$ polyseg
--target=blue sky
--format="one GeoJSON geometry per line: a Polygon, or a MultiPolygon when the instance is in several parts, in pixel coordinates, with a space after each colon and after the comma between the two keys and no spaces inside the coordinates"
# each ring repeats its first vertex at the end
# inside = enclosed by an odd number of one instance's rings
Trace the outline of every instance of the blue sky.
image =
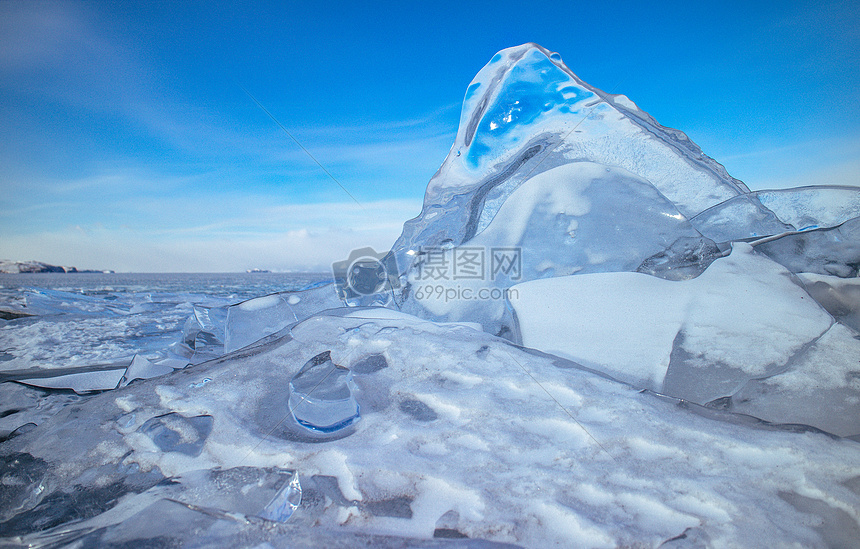
{"type": "Polygon", "coordinates": [[[567,65],[585,81],[608,92],[625,94],[664,125],[683,130],[711,156],[754,189],[816,184],[860,184],[860,12],[854,2],[688,2],[587,4],[579,2],[385,2],[363,3],[281,2],[22,2],[5,0],[0,9],[0,258],[130,271],[239,271],[249,268],[322,270],[356,246],[391,247],[404,221],[418,214],[426,185],[453,143],[461,100],[471,79],[498,50],[531,41],[561,54],[567,65]],[[358,206],[242,92],[244,86],[362,203],[358,206]]]}

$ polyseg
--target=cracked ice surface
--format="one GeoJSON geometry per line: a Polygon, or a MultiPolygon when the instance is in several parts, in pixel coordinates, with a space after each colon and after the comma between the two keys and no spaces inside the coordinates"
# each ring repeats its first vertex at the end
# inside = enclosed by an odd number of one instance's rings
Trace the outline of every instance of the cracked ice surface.
{"type": "MultiPolygon", "coordinates": [[[[443,326],[402,315],[343,310],[307,319],[287,335],[227,360],[214,361],[94,397],[75,409],[66,408],[35,431],[5,442],[0,451],[25,462],[16,477],[31,481],[6,483],[4,502],[19,502],[34,525],[55,510],[48,503],[67,487],[75,486],[81,500],[92,499],[91,509],[112,507],[103,500],[126,494],[109,512],[82,517],[82,531],[98,531],[99,540],[186,539],[187,532],[169,525],[141,527],[165,497],[191,505],[184,512],[200,519],[215,517],[201,535],[230,539],[267,534],[302,546],[315,522],[326,525],[321,534],[343,540],[368,535],[431,539],[439,524],[469,537],[536,547],[551,542],[573,547],[607,547],[636,542],[654,546],[689,529],[700,529],[713,545],[798,543],[821,546],[827,524],[858,520],[860,459],[855,443],[812,432],[791,432],[737,422],[730,413],[683,407],[583,370],[558,367],[554,360],[522,351],[505,341],[464,326],[443,326]],[[287,412],[285,393],[290,380],[309,359],[325,351],[345,369],[381,353],[389,366],[353,376],[363,416],[351,435],[327,442],[295,443],[282,423],[287,412]],[[193,471],[244,471],[237,481],[250,486],[276,470],[300,470],[303,499],[284,529],[239,516],[260,515],[289,477],[267,493],[233,491],[231,500],[187,500],[182,485],[214,482],[193,471]],[[146,427],[163,418],[211,417],[211,429],[196,456],[187,451],[159,451],[146,427]],[[138,481],[136,485],[118,483],[132,470],[138,478],[173,478],[172,484],[138,481]],[[805,519],[809,501],[824,504],[817,511],[822,527],[805,519]],[[50,488],[33,496],[31,482],[50,488]],[[166,494],[164,486],[175,486],[175,495],[166,494]],[[107,495],[97,486],[113,486],[107,495]]],[[[188,436],[199,444],[200,433],[190,428],[188,436]]],[[[51,539],[73,539],[79,530],[51,539]]],[[[42,539],[34,532],[25,541],[42,539]]],[[[182,420],[172,429],[181,434],[182,420]]]]}

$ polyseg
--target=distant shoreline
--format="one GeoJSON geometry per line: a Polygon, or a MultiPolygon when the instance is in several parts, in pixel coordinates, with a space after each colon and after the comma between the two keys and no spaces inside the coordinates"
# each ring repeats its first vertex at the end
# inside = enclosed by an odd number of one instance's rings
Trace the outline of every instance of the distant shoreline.
{"type": "Polygon", "coordinates": [[[112,270],[99,270],[87,269],[79,270],[75,267],[71,266],[59,266],[37,261],[22,261],[0,260],[0,273],[7,274],[23,274],[46,273],[99,273],[106,274],[116,272],[112,270]]]}

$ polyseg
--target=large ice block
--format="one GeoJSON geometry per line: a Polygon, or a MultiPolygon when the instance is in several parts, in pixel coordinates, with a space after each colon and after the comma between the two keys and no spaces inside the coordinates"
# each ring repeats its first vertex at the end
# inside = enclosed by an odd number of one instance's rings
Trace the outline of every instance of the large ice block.
{"type": "Polygon", "coordinates": [[[797,284],[783,267],[760,255],[747,244],[736,243],[730,256],[715,260],[698,278],[685,281],[668,281],[638,273],[612,273],[570,276],[528,282],[515,286],[516,296],[510,297],[524,345],[566,357],[631,384],[703,404],[734,393],[750,379],[772,376],[785,368],[795,353],[829,329],[833,319],[797,284]]]}
{"type": "Polygon", "coordinates": [[[394,302],[403,310],[430,319],[479,321],[490,332],[510,336],[512,320],[501,299],[463,299],[463,294],[491,288],[506,289],[516,282],[579,273],[635,270],[647,259],[668,249],[680,238],[725,241],[718,232],[705,233],[693,219],[704,210],[736,198],[744,204],[746,215],[774,222],[779,229],[787,228],[747,188],[706,155],[680,131],[663,127],[626,97],[607,94],[581,81],[563,63],[560,57],[532,43],[499,52],[471,83],[465,97],[458,133],[450,153],[429,183],[421,215],[407,222],[392,251],[403,277],[394,302]],[[458,253],[469,253],[480,247],[491,270],[494,249],[516,248],[521,251],[522,267],[515,278],[494,279],[490,271],[482,280],[422,279],[422,266],[434,251],[446,249],[454,262],[458,253]]]}

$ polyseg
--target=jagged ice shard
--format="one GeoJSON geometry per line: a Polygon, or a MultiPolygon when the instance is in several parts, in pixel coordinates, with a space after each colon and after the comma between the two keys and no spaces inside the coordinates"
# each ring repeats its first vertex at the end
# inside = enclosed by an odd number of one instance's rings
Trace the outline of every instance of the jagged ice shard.
{"type": "MultiPolygon", "coordinates": [[[[855,546],[860,536],[860,232],[860,193],[856,188],[822,187],[751,192],[679,131],[663,127],[624,96],[607,94],[579,80],[556,55],[532,43],[499,52],[468,87],[455,144],[428,188],[421,214],[408,222],[387,258],[367,265],[396,281],[377,294],[323,285],[228,303],[196,302],[168,357],[154,363],[140,356],[98,368],[59,364],[57,374],[31,367],[38,357],[5,361],[23,369],[0,379],[57,389],[65,383],[97,394],[46,393],[18,383],[0,383],[0,531],[4,544],[65,546],[211,546],[544,547],[855,546]]],[[[37,317],[10,320],[3,333],[28,333],[41,318],[121,319],[141,308],[54,292],[33,291],[27,296],[37,317]]]]}

